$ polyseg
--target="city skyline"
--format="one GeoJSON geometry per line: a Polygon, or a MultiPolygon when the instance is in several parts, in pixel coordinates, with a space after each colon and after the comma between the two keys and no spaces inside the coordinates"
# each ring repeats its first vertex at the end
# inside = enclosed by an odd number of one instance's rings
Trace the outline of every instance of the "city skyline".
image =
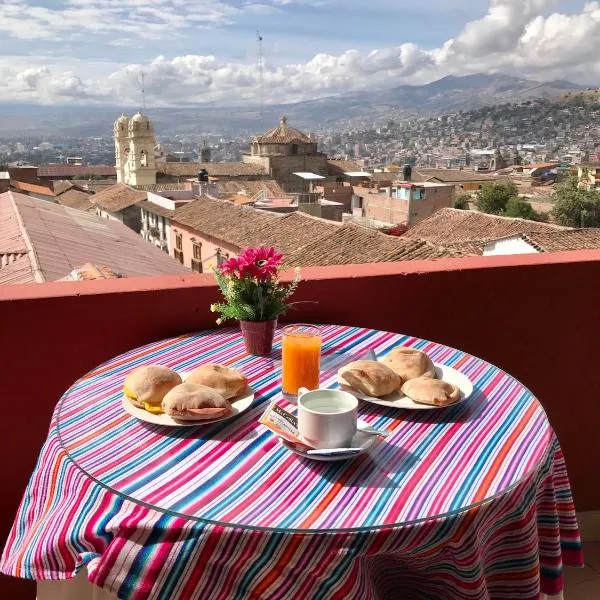
{"type": "Polygon", "coordinates": [[[6,0],[0,7],[0,30],[5,34],[0,44],[0,90],[4,101],[49,104],[100,104],[138,104],[141,96],[140,75],[143,71],[148,105],[161,106],[203,103],[252,104],[259,100],[256,29],[262,31],[265,62],[265,101],[272,104],[340,94],[347,91],[393,87],[405,83],[422,84],[445,76],[485,72],[502,72],[538,80],[565,79],[593,86],[600,78],[600,63],[593,50],[600,38],[600,3],[575,0],[524,0],[458,1],[426,0],[416,5],[400,7],[390,0],[374,0],[368,7],[339,0],[281,0],[197,2],[142,0],[6,0]]]}

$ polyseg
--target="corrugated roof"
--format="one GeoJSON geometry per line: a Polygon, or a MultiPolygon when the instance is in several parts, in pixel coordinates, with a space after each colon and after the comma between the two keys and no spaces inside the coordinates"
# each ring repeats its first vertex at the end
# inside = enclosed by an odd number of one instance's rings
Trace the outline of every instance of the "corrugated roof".
{"type": "Polygon", "coordinates": [[[503,217],[473,211],[448,208],[443,208],[410,229],[403,237],[408,238],[425,240],[440,245],[445,245],[467,242],[492,240],[523,233],[555,231],[567,229],[559,226],[522,219],[503,217]]]}
{"type": "Polygon", "coordinates": [[[147,192],[137,190],[123,183],[118,183],[96,193],[92,198],[92,202],[110,212],[117,212],[147,199],[147,192]]]}
{"type": "MultiPolygon", "coordinates": [[[[0,228],[0,249],[19,249],[26,254],[25,232],[31,244],[35,258],[39,266],[39,271],[44,281],[54,281],[64,277],[73,270],[89,262],[107,267],[126,276],[136,276],[189,273],[189,270],[125,226],[115,220],[103,219],[91,213],[73,209],[13,192],[0,193],[0,221],[4,226],[0,228]],[[19,238],[14,240],[15,224],[19,229],[19,238]],[[23,229],[19,226],[18,215],[23,223],[23,229]],[[15,207],[19,214],[15,215],[15,207]]],[[[19,282],[34,281],[30,256],[23,256],[0,270],[0,282],[16,283],[15,278],[18,274],[19,282]],[[26,259],[29,266],[29,277],[27,273],[26,259]]]]}
{"type": "Polygon", "coordinates": [[[38,177],[71,177],[79,175],[82,176],[89,175],[112,177],[116,177],[116,170],[114,166],[106,165],[90,165],[86,166],[74,165],[54,165],[38,166],[38,177]]]}
{"type": "Polygon", "coordinates": [[[201,169],[205,169],[211,177],[223,177],[228,176],[232,177],[255,176],[265,175],[265,170],[261,165],[238,162],[195,163],[173,162],[157,162],[157,172],[165,175],[177,177],[196,177],[198,173],[201,169]]]}

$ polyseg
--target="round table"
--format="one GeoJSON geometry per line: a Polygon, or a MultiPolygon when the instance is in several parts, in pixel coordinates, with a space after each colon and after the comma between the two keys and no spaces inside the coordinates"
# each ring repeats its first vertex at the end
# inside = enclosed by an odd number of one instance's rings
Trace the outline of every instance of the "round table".
{"type": "Polygon", "coordinates": [[[258,419],[273,399],[292,409],[281,396],[279,331],[272,357],[247,356],[238,329],[219,329],[157,342],[125,353],[86,374],[63,395],[56,409],[49,436],[5,550],[2,571],[37,578],[67,577],[85,564],[91,581],[126,599],[249,598],[430,599],[539,598],[541,570],[543,592],[553,593],[561,590],[560,562],[582,562],[574,511],[562,454],[541,405],[523,385],[496,367],[480,359],[442,345],[402,335],[350,327],[324,326],[321,387],[334,387],[338,367],[373,350],[379,358],[399,344],[425,350],[434,361],[460,370],[472,380],[475,391],[466,402],[442,410],[400,411],[361,402],[358,416],[372,426],[394,432],[365,455],[349,461],[326,463],[307,460],[288,451],[258,419]],[[244,371],[256,395],[252,408],[233,419],[191,428],[170,428],[138,421],[123,410],[121,400],[124,377],[136,366],[160,363],[182,372],[212,361],[244,371]],[[544,543],[538,543],[542,522],[544,543]]]}

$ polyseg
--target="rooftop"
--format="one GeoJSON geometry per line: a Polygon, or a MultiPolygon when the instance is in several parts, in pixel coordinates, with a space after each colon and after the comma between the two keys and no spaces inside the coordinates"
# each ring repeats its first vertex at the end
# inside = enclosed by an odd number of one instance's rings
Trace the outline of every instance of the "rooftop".
{"type": "Polygon", "coordinates": [[[327,174],[330,176],[343,176],[347,172],[358,172],[362,170],[362,166],[358,163],[354,161],[347,160],[343,160],[327,159],[327,174]]]}
{"type": "Polygon", "coordinates": [[[106,165],[92,165],[86,166],[59,164],[57,165],[52,165],[38,166],[37,171],[38,177],[69,177],[90,175],[109,177],[116,177],[116,171],[114,166],[106,165]]]}
{"type": "Polygon", "coordinates": [[[257,180],[250,180],[236,179],[238,180],[222,181],[217,182],[217,187],[219,194],[228,195],[244,195],[249,197],[253,196],[264,190],[268,196],[277,197],[286,196],[285,192],[277,182],[271,179],[257,180]]]}
{"type": "Polygon", "coordinates": [[[227,176],[234,177],[253,176],[266,175],[263,167],[259,165],[240,162],[217,162],[213,163],[171,162],[157,162],[157,172],[165,175],[177,177],[196,177],[200,170],[205,169],[211,177],[223,177],[227,176]]]}
{"type": "Polygon", "coordinates": [[[75,188],[73,188],[65,191],[57,196],[57,202],[62,205],[67,207],[85,211],[93,209],[94,205],[91,201],[91,194],[85,192],[75,188]]]}
{"type": "Polygon", "coordinates": [[[73,270],[89,262],[110,268],[126,276],[134,276],[190,273],[187,269],[170,257],[144,240],[129,228],[113,220],[103,219],[89,212],[85,212],[13,192],[0,193],[0,283],[27,283],[53,281],[64,278],[73,270]]]}
{"type": "Polygon", "coordinates": [[[117,212],[147,199],[147,192],[134,189],[134,188],[122,183],[118,183],[96,193],[92,198],[93,203],[110,212],[117,212]]]}
{"type": "Polygon", "coordinates": [[[531,245],[540,252],[555,252],[577,250],[600,249],[600,229],[594,228],[585,229],[576,229],[546,232],[530,232],[525,234],[521,234],[519,237],[531,245]]]}
{"type": "Polygon", "coordinates": [[[417,182],[428,181],[432,179],[436,179],[441,182],[448,183],[479,182],[484,182],[495,181],[497,178],[471,170],[451,169],[417,168],[419,169],[413,169],[411,177],[412,181],[417,182]]]}
{"type": "Polygon", "coordinates": [[[287,125],[287,117],[283,116],[278,127],[274,127],[261,136],[258,136],[254,141],[265,144],[288,144],[295,143],[308,144],[313,142],[307,135],[296,129],[287,125]]]}
{"type": "Polygon", "coordinates": [[[524,233],[558,231],[566,229],[557,225],[554,225],[522,219],[496,216],[468,210],[460,210],[452,208],[443,208],[410,229],[403,237],[413,239],[419,239],[446,246],[459,244],[465,242],[482,242],[520,234],[524,233]]]}

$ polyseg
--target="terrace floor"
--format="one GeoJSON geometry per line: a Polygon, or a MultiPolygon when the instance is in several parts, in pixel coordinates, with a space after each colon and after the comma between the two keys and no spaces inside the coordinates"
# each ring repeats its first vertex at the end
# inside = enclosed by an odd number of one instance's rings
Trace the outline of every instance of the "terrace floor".
{"type": "Polygon", "coordinates": [[[565,589],[564,596],[565,600],[600,600],[600,542],[589,542],[584,544],[585,567],[581,569],[565,568],[565,589]]]}

